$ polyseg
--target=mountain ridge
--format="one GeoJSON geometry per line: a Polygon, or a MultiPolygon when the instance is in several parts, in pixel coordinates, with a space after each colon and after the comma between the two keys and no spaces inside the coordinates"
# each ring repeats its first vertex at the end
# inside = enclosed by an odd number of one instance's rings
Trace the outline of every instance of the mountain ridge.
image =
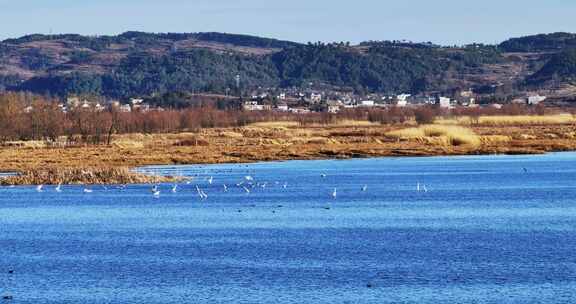
{"type": "Polygon", "coordinates": [[[441,92],[459,89],[509,86],[517,90],[526,90],[534,86],[546,86],[551,81],[573,84],[576,71],[548,64],[560,54],[576,47],[576,34],[566,33],[541,34],[509,39],[497,45],[472,44],[458,47],[403,41],[371,41],[353,45],[346,43],[301,43],[254,36],[212,32],[204,33],[150,33],[130,31],[114,36],[84,36],[76,34],[43,35],[35,34],[0,41],[0,89],[29,91],[62,96],[73,94],[96,94],[119,98],[150,95],[172,91],[190,91],[223,92],[235,87],[235,75],[242,76],[242,89],[248,90],[260,87],[281,88],[307,86],[311,83],[336,90],[351,90],[359,93],[376,92],[408,92],[412,93],[441,92]]]}

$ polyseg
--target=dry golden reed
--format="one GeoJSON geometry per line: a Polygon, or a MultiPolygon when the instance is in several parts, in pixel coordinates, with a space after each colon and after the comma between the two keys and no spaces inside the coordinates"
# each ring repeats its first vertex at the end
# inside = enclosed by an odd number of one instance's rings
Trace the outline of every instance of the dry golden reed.
{"type": "Polygon", "coordinates": [[[409,128],[388,132],[386,136],[399,139],[412,139],[430,143],[435,142],[436,144],[439,140],[430,140],[430,138],[443,138],[438,142],[446,142],[454,146],[468,145],[473,146],[479,146],[481,143],[480,137],[471,130],[460,126],[448,125],[424,125],[417,128],[409,128]]]}
{"type": "Polygon", "coordinates": [[[476,119],[466,116],[447,118],[439,118],[435,120],[435,124],[454,125],[469,125],[473,124],[489,126],[500,126],[523,125],[559,125],[576,123],[576,118],[571,114],[556,114],[554,115],[503,115],[481,116],[476,119]]]}
{"type": "Polygon", "coordinates": [[[165,182],[170,182],[178,180],[174,177],[152,176],[134,172],[126,168],[67,168],[63,169],[57,168],[46,168],[48,169],[29,170],[22,172],[18,175],[10,177],[4,179],[0,179],[0,184],[7,185],[37,185],[76,184],[141,184],[165,182]]]}

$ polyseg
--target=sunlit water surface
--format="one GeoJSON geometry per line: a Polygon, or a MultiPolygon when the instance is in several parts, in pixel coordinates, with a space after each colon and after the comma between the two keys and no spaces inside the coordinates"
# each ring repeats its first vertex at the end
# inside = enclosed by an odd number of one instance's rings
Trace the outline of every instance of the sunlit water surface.
{"type": "Polygon", "coordinates": [[[160,185],[160,197],[153,197],[149,186],[93,187],[93,193],[83,193],[81,186],[65,186],[60,194],[51,186],[38,193],[34,187],[0,187],[0,293],[14,297],[12,303],[576,303],[576,153],[561,153],[537,156],[504,156],[364,159],[339,161],[301,161],[239,165],[142,167],[144,172],[195,177],[190,184],[182,183],[174,194],[170,185],[160,185]],[[196,187],[209,197],[202,200],[196,187]]]}

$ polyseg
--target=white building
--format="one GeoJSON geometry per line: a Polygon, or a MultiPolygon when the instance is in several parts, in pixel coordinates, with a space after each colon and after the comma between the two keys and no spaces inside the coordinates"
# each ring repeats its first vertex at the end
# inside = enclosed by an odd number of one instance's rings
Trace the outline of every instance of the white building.
{"type": "Polygon", "coordinates": [[[130,100],[130,104],[134,105],[138,105],[142,104],[144,100],[142,99],[137,98],[133,98],[130,100]]]}
{"type": "Polygon", "coordinates": [[[451,99],[447,97],[439,97],[438,100],[438,104],[440,107],[441,108],[450,108],[451,106],[451,99]]]}
{"type": "Polygon", "coordinates": [[[124,112],[126,113],[131,112],[132,109],[131,109],[130,105],[126,104],[124,104],[119,106],[118,105],[118,109],[120,112],[124,112]]]}
{"type": "Polygon", "coordinates": [[[373,107],[375,104],[376,103],[372,100],[364,100],[360,101],[358,105],[364,107],[373,107]]]}
{"type": "Polygon", "coordinates": [[[279,103],[276,107],[277,111],[285,112],[289,111],[289,108],[287,104],[283,103],[279,103]]]}
{"type": "Polygon", "coordinates": [[[255,101],[248,101],[243,104],[243,109],[246,111],[260,111],[264,110],[264,106],[257,103],[259,102],[255,101]]]}
{"type": "Polygon", "coordinates": [[[341,108],[344,105],[338,101],[328,101],[326,104],[326,109],[325,107],[326,112],[331,113],[336,113],[340,112],[341,108]]]}
{"type": "Polygon", "coordinates": [[[72,97],[68,97],[66,101],[67,106],[72,108],[75,107],[79,106],[80,102],[81,102],[79,97],[75,96],[70,96],[72,97]]]}
{"type": "Polygon", "coordinates": [[[307,108],[303,107],[299,107],[297,108],[289,108],[289,112],[298,114],[309,113],[310,113],[310,110],[307,108]]]}
{"type": "Polygon", "coordinates": [[[310,101],[314,103],[318,103],[321,102],[322,98],[322,94],[316,93],[311,93],[310,96],[310,101]]]}
{"type": "Polygon", "coordinates": [[[542,96],[538,94],[536,95],[528,96],[527,99],[527,104],[530,105],[536,105],[543,101],[547,99],[547,97],[546,96],[542,96]]]}
{"type": "Polygon", "coordinates": [[[399,94],[401,95],[397,95],[395,99],[395,105],[399,107],[404,107],[408,105],[408,98],[411,97],[411,94],[399,94]]]}

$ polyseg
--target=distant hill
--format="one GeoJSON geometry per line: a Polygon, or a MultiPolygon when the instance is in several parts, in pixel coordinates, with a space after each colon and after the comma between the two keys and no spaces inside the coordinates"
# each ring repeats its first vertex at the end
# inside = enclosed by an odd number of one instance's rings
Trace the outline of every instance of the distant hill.
{"type": "Polygon", "coordinates": [[[48,41],[62,41],[74,43],[74,47],[90,49],[96,51],[100,51],[115,45],[121,45],[128,44],[134,47],[145,47],[162,45],[185,41],[198,41],[219,43],[234,46],[239,46],[261,48],[275,48],[280,49],[298,45],[298,43],[254,36],[212,32],[200,33],[150,33],[133,31],[129,31],[117,36],[84,36],[76,34],[45,35],[41,34],[29,35],[14,39],[7,39],[1,42],[5,44],[20,45],[33,42],[48,41]]]}
{"type": "Polygon", "coordinates": [[[563,50],[567,48],[576,48],[576,34],[560,32],[557,33],[542,34],[510,39],[501,43],[499,46],[504,52],[541,52],[550,51],[555,52],[563,50]]]}
{"type": "Polygon", "coordinates": [[[346,43],[314,43],[304,44],[261,37],[220,33],[157,33],[128,32],[115,36],[85,36],[73,34],[51,35],[30,35],[0,42],[0,89],[21,90],[64,96],[71,94],[96,94],[119,98],[155,95],[174,91],[222,93],[235,86],[235,76],[240,75],[242,88],[246,90],[261,87],[304,87],[317,86],[366,92],[409,93],[430,92],[444,92],[459,89],[482,88],[506,85],[519,88],[525,85],[544,84],[553,76],[556,81],[573,81],[573,72],[564,64],[572,60],[570,49],[576,46],[576,35],[567,33],[546,34],[510,39],[497,46],[475,44],[461,47],[445,47],[427,43],[414,43],[403,41],[371,41],[352,46],[346,43]]]}

